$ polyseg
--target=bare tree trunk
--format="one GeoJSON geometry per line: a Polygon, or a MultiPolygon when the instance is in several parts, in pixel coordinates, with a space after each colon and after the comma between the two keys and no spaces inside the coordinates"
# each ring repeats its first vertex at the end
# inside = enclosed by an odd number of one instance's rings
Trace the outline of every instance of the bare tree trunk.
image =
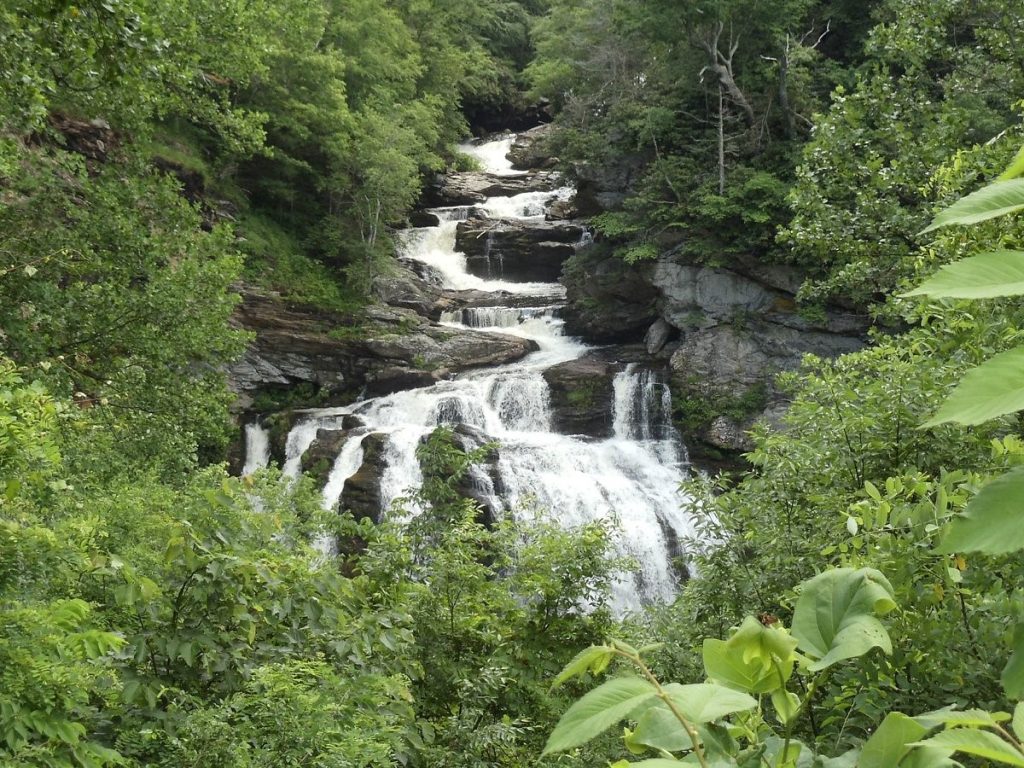
{"type": "Polygon", "coordinates": [[[724,195],[725,183],[725,147],[724,124],[724,100],[723,87],[719,83],[718,92],[718,148],[719,170],[719,195],[724,195]]]}
{"type": "Polygon", "coordinates": [[[789,54],[787,49],[787,53],[779,60],[779,83],[778,90],[780,107],[783,113],[784,119],[786,137],[791,140],[796,137],[796,131],[795,118],[789,101],[788,86],[789,54]]]}
{"type": "Polygon", "coordinates": [[[724,23],[718,22],[711,34],[697,40],[697,45],[705,51],[708,57],[708,64],[704,69],[713,72],[720,86],[728,95],[731,101],[737,105],[743,113],[744,119],[748,127],[753,127],[756,122],[755,114],[752,106],[736,82],[733,71],[733,58],[739,46],[738,38],[730,37],[727,53],[723,52],[720,46],[721,36],[724,30],[724,23]]]}

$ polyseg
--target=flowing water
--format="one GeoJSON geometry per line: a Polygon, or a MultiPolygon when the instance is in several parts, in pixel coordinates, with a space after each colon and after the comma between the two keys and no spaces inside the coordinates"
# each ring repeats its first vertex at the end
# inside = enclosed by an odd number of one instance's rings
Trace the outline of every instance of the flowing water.
{"type": "MultiPolygon", "coordinates": [[[[622,614],[649,602],[670,600],[678,589],[679,573],[672,558],[679,552],[678,539],[692,532],[678,489],[685,472],[685,451],[671,424],[671,398],[668,386],[657,373],[631,364],[615,377],[613,437],[603,440],[555,433],[552,429],[549,389],[541,373],[550,366],[580,357],[592,348],[564,334],[557,310],[565,289],[556,283],[520,283],[480,278],[467,273],[465,257],[455,250],[456,225],[467,216],[468,208],[435,209],[441,226],[407,230],[401,240],[402,255],[437,268],[450,288],[508,292],[528,299],[531,306],[471,308],[444,314],[442,323],[451,327],[504,333],[534,340],[540,349],[515,363],[470,372],[432,386],[358,402],[343,408],[308,411],[288,434],[284,472],[294,477],[301,469],[301,458],[321,429],[340,429],[344,417],[357,416],[365,426],[352,430],[340,449],[322,494],[325,508],[336,508],[347,481],[363,464],[362,442],[369,433],[385,434],[380,495],[382,507],[403,518],[418,511],[407,498],[423,480],[415,453],[421,439],[439,425],[467,425],[501,444],[491,473],[475,469],[469,481],[493,511],[522,518],[545,514],[567,527],[610,518],[619,521],[618,553],[631,559],[631,567],[620,575],[614,589],[613,606],[622,614]]],[[[490,199],[480,206],[490,217],[542,221],[546,205],[572,195],[571,188],[490,199]]],[[[505,175],[517,173],[505,157],[513,139],[464,146],[489,172],[505,175]]],[[[269,453],[256,425],[247,426],[247,472],[266,463],[269,453]]]]}

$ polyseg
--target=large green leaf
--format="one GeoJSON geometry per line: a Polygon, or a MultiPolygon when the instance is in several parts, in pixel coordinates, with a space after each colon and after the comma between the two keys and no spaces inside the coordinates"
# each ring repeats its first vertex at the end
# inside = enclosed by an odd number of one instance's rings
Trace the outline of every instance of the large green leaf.
{"type": "Polygon", "coordinates": [[[914,746],[943,749],[975,755],[1004,764],[1024,767],[1024,755],[997,735],[988,731],[965,728],[955,728],[950,730],[943,731],[924,741],[916,742],[914,746]]]}
{"type": "Polygon", "coordinates": [[[921,234],[943,227],[953,225],[969,225],[1024,209],[1024,179],[1011,179],[994,182],[962,198],[938,214],[930,226],[923,230],[921,234]]]}
{"type": "Polygon", "coordinates": [[[857,768],[892,768],[898,765],[900,761],[912,748],[908,745],[922,738],[929,729],[902,713],[894,712],[888,714],[876,730],[863,746],[857,768]]]}
{"type": "Polygon", "coordinates": [[[656,689],[648,681],[635,677],[624,677],[610,680],[589,692],[573,704],[563,716],[550,735],[542,754],[568,750],[585,743],[616,723],[630,715],[637,707],[656,695],[656,689]]]}
{"type": "Polygon", "coordinates": [[[994,727],[1010,719],[1010,715],[1004,712],[991,713],[987,711],[979,709],[958,710],[950,708],[946,708],[915,716],[914,720],[929,728],[941,725],[949,727],[994,727]]]}
{"type": "Polygon", "coordinates": [[[911,752],[903,758],[898,768],[964,768],[961,764],[950,758],[953,750],[946,748],[932,748],[919,746],[913,748],[911,752]]]}
{"type": "MultiPolygon", "coordinates": [[[[1012,724],[1013,730],[1018,740],[1024,738],[1024,702],[1019,702],[1016,706],[1013,716],[1012,724]]],[[[1018,629],[1021,627],[1018,624],[1018,629]]]]}
{"type": "Polygon", "coordinates": [[[1024,347],[1017,347],[996,355],[968,372],[948,397],[935,415],[921,426],[930,427],[949,422],[954,422],[966,425],[977,425],[994,418],[1024,409],[1024,347]]]}
{"type": "Polygon", "coordinates": [[[628,739],[628,746],[638,745],[668,752],[675,752],[684,750],[692,747],[692,741],[688,733],[680,722],[665,704],[659,704],[648,709],[640,716],[635,730],[628,739]]]}
{"type": "Polygon", "coordinates": [[[557,687],[570,678],[580,675],[589,670],[597,672],[606,667],[614,654],[614,649],[608,646],[591,646],[577,654],[561,671],[552,684],[552,688],[557,687]]]}
{"type": "Polygon", "coordinates": [[[1004,474],[985,485],[977,495],[970,500],[963,513],[953,518],[936,551],[940,553],[967,552],[980,552],[988,554],[1003,554],[1024,549],[1024,468],[1018,468],[1004,474]]]}
{"type": "Polygon", "coordinates": [[[1018,251],[1002,250],[984,253],[943,266],[938,272],[915,289],[903,295],[906,296],[924,295],[942,298],[983,299],[1024,294],[1024,252],[1018,251]]]}
{"type": "Polygon", "coordinates": [[[729,714],[756,708],[757,702],[751,696],[722,686],[708,683],[684,685],[674,683],[663,686],[675,705],[691,723],[701,723],[713,722],[729,714]]]}
{"type": "MultiPolygon", "coordinates": [[[[1024,622],[1018,621],[1014,629],[1012,653],[1001,675],[1001,683],[1008,697],[1015,699],[1024,699],[1024,622]]],[[[1014,729],[1019,738],[1024,738],[1024,713],[1020,711],[1020,704],[1014,716],[1014,729]]]]}
{"type": "Polygon", "coordinates": [[[708,677],[716,682],[735,689],[752,693],[766,693],[783,687],[793,672],[796,639],[781,630],[766,627],[754,617],[747,617],[737,631],[726,641],[706,639],[703,644],[703,661],[708,677]]]}
{"type": "Polygon", "coordinates": [[[890,638],[878,618],[896,607],[893,597],[893,590],[887,579],[877,570],[841,568],[827,571],[805,582],[795,608],[792,625],[792,634],[798,641],[800,649],[817,660],[810,667],[811,672],[824,669],[841,660],[857,657],[876,647],[890,654],[892,649],[890,638]]]}
{"type": "Polygon", "coordinates": [[[1024,175],[1024,147],[1021,147],[1014,159],[1004,172],[997,178],[1000,180],[1006,180],[1015,178],[1024,175]]]}

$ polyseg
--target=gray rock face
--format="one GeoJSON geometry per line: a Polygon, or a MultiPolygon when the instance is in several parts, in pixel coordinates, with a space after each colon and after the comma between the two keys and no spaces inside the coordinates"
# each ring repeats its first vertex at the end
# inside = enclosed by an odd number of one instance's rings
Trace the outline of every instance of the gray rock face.
{"type": "Polygon", "coordinates": [[[509,280],[513,282],[555,282],[560,278],[563,263],[573,255],[584,231],[580,224],[565,222],[524,222],[512,220],[469,219],[457,225],[456,248],[467,255],[467,271],[482,278],[509,280]]]}
{"type": "Polygon", "coordinates": [[[671,359],[671,368],[678,379],[691,378],[699,381],[701,390],[708,393],[714,392],[738,396],[747,388],[766,381],[767,377],[784,370],[792,370],[798,367],[804,354],[809,353],[824,357],[832,357],[862,348],[864,344],[861,339],[818,331],[802,331],[768,322],[757,321],[744,328],[722,325],[687,333],[671,359]]]}
{"type": "Polygon", "coordinates": [[[614,397],[613,380],[620,367],[604,360],[585,357],[555,365],[545,370],[542,374],[549,386],[553,430],[559,433],[585,435],[597,438],[612,437],[614,415],[613,411],[614,397]]]}
{"type": "Polygon", "coordinates": [[[505,491],[498,468],[498,463],[500,456],[500,445],[481,430],[466,424],[459,424],[453,429],[452,438],[456,446],[461,450],[468,453],[489,445],[490,449],[482,461],[471,466],[456,487],[457,493],[464,498],[471,499],[479,505],[481,522],[488,526],[493,526],[499,520],[503,510],[494,501],[505,491]]]}
{"type": "Polygon", "coordinates": [[[664,318],[658,318],[650,327],[645,335],[644,340],[645,349],[649,355],[655,355],[661,351],[675,330],[664,318]]]}
{"type": "Polygon", "coordinates": [[[577,184],[577,207],[581,216],[589,217],[621,207],[628,193],[644,165],[644,158],[639,155],[621,155],[613,165],[601,166],[579,164],[573,169],[577,184]]]}
{"type": "Polygon", "coordinates": [[[567,333],[598,343],[632,342],[639,339],[659,316],[656,304],[660,294],[657,288],[652,285],[645,269],[633,267],[610,255],[600,247],[589,246],[581,249],[564,267],[562,279],[567,291],[567,305],[563,313],[567,333]]]}
{"type": "Polygon", "coordinates": [[[557,164],[557,158],[552,157],[546,145],[546,141],[551,134],[552,124],[544,124],[518,134],[508,154],[514,168],[520,170],[528,170],[550,168],[557,164]]]}
{"type": "Polygon", "coordinates": [[[553,171],[534,171],[522,175],[514,176],[502,176],[481,172],[467,172],[441,177],[432,185],[425,190],[423,201],[426,207],[440,207],[473,205],[484,202],[488,197],[503,196],[512,196],[528,192],[553,191],[560,186],[561,176],[553,171]]]}

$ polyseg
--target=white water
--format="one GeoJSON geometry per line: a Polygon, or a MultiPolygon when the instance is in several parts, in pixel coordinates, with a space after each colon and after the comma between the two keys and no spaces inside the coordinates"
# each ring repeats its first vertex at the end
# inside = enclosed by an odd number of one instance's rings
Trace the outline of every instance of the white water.
{"type": "MultiPolygon", "coordinates": [[[[556,303],[565,295],[561,285],[549,283],[511,283],[474,277],[466,272],[465,258],[455,251],[455,228],[467,208],[436,209],[442,225],[408,231],[403,242],[403,255],[438,268],[449,287],[508,292],[538,297],[531,307],[499,306],[467,309],[444,315],[442,323],[453,328],[500,332],[534,340],[540,350],[513,364],[467,373],[435,385],[363,401],[344,408],[312,411],[290,431],[286,447],[285,473],[294,476],[301,470],[301,457],[322,427],[338,428],[343,414],[356,414],[367,426],[363,434],[344,443],[324,491],[324,505],[336,506],[347,479],[359,469],[364,435],[373,432],[386,434],[381,494],[383,508],[401,520],[420,511],[407,499],[423,481],[415,453],[420,440],[440,424],[473,426],[501,444],[496,468],[501,494],[486,473],[476,469],[470,478],[494,509],[526,520],[542,512],[569,527],[612,518],[622,525],[616,548],[634,564],[615,584],[613,606],[622,614],[649,602],[671,600],[677,589],[678,576],[669,558],[678,549],[675,539],[693,532],[677,489],[683,475],[684,450],[670,423],[671,402],[668,388],[653,372],[630,366],[614,380],[614,436],[606,441],[551,432],[550,396],[543,369],[584,355],[591,347],[564,335],[563,322],[556,317],[556,303]]],[[[561,191],[490,199],[482,207],[490,213],[525,220],[543,216],[544,206],[566,193],[561,191]]],[[[512,139],[475,146],[470,150],[492,174],[512,171],[504,156],[512,139]]]]}
{"type": "Polygon", "coordinates": [[[270,450],[269,435],[265,428],[258,422],[253,422],[245,425],[245,463],[241,473],[243,476],[250,475],[260,469],[267,467],[270,461],[270,450]]]}
{"type": "Polygon", "coordinates": [[[480,143],[473,141],[461,143],[458,148],[461,152],[475,158],[483,170],[496,175],[525,175],[525,172],[513,169],[512,164],[507,155],[515,139],[513,134],[502,139],[480,143]]]}

